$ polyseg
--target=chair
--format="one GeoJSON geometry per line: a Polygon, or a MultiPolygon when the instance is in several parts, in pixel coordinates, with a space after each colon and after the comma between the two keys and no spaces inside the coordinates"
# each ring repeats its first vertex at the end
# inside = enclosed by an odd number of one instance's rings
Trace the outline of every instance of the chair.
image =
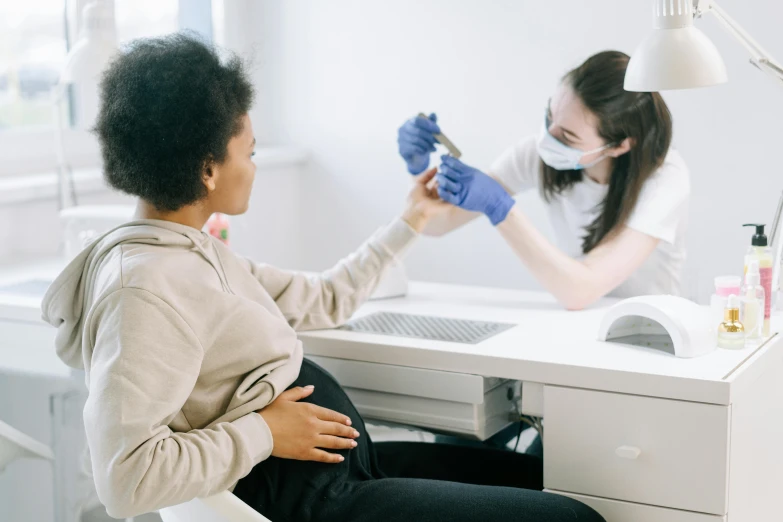
{"type": "Polygon", "coordinates": [[[7,465],[16,460],[22,458],[38,458],[50,461],[54,461],[54,456],[51,448],[39,442],[1,421],[0,422],[0,473],[4,470],[7,465]]]}
{"type": "Polygon", "coordinates": [[[194,499],[188,502],[162,509],[158,512],[164,522],[271,522],[239,499],[230,492],[225,491],[209,497],[194,499]]]}

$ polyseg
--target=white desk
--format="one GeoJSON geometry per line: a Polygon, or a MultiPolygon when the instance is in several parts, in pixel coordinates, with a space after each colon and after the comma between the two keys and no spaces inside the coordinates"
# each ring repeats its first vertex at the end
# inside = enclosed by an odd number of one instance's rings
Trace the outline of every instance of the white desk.
{"type": "MultiPolygon", "coordinates": [[[[756,350],[718,351],[697,359],[681,359],[656,351],[594,341],[603,309],[567,313],[545,294],[429,284],[413,283],[408,298],[367,303],[356,316],[381,310],[512,323],[519,325],[475,346],[338,331],[302,333],[307,355],[393,366],[519,380],[542,392],[529,406],[545,416],[545,486],[550,490],[573,496],[597,508],[609,522],[764,522],[778,519],[777,497],[783,484],[783,345],[777,337],[756,350]]],[[[40,298],[0,294],[0,326],[4,328],[0,345],[0,373],[7,371],[67,379],[69,373],[51,348],[55,331],[40,321],[40,298]]],[[[0,283],[30,277],[51,277],[59,271],[58,263],[6,272],[0,283]]]]}
{"type": "Polygon", "coordinates": [[[697,359],[681,359],[655,350],[595,341],[603,309],[566,313],[546,294],[430,284],[414,283],[407,298],[367,303],[356,316],[385,311],[513,323],[517,326],[474,346],[335,330],[302,333],[307,355],[393,366],[400,366],[520,380],[543,390],[540,408],[545,419],[545,488],[572,496],[594,506],[610,522],[758,522],[779,519],[778,495],[783,485],[783,345],[777,336],[759,348],[736,351],[719,350],[697,359]]]}

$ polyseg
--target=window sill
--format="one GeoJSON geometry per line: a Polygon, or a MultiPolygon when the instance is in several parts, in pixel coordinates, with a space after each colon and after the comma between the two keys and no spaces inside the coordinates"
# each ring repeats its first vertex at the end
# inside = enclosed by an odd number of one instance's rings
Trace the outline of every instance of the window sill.
{"type": "MultiPolygon", "coordinates": [[[[56,200],[58,196],[58,186],[56,172],[22,175],[18,176],[0,177],[0,206],[18,204],[46,200],[56,200]]],[[[297,166],[307,162],[309,155],[304,149],[284,147],[270,147],[256,150],[256,154],[253,159],[255,164],[262,169],[258,173],[263,173],[263,167],[297,166]]],[[[111,190],[102,179],[102,171],[98,168],[74,170],[74,181],[77,193],[81,195],[111,190]]]]}
{"type": "MultiPolygon", "coordinates": [[[[46,173],[42,174],[33,174],[4,178],[0,178],[0,206],[25,203],[34,201],[49,200],[56,200],[58,196],[58,186],[56,173],[46,173]]],[[[108,190],[103,180],[100,169],[79,169],[74,171],[74,183],[78,194],[85,194],[108,190]]]]}

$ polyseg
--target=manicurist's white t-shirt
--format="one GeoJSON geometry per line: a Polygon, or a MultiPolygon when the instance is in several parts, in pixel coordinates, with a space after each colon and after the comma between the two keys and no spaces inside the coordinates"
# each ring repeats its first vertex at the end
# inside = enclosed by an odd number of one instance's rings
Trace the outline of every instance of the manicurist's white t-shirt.
{"type": "MultiPolygon", "coordinates": [[[[685,231],[687,224],[690,187],[689,172],[680,154],[675,149],[670,149],[663,164],[645,183],[632,213],[625,225],[660,240],[658,246],[642,266],[610,294],[620,297],[653,294],[670,294],[679,295],[681,270],[685,259],[685,231]]],[[[555,233],[555,242],[560,249],[574,258],[583,257],[582,244],[586,229],[598,216],[610,186],[597,183],[583,173],[582,180],[552,198],[547,210],[555,233]]],[[[515,194],[540,187],[542,174],[541,161],[536,150],[536,137],[528,137],[506,150],[492,165],[490,173],[515,194]]]]}

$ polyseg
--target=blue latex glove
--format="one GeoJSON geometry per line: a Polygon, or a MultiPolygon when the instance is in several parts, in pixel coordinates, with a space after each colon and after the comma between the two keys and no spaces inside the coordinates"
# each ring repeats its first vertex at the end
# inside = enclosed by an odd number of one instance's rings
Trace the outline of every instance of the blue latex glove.
{"type": "Polygon", "coordinates": [[[433,113],[427,118],[417,116],[406,121],[398,130],[398,139],[399,153],[406,162],[409,173],[416,175],[426,170],[429,165],[430,153],[434,152],[437,141],[434,135],[441,132],[436,122],[438,117],[433,113]]]}
{"type": "Polygon", "coordinates": [[[497,181],[477,169],[466,165],[452,156],[444,155],[442,159],[442,164],[436,177],[438,184],[438,193],[442,200],[469,211],[482,212],[489,218],[493,225],[497,225],[503,221],[516,202],[497,181]]]}

